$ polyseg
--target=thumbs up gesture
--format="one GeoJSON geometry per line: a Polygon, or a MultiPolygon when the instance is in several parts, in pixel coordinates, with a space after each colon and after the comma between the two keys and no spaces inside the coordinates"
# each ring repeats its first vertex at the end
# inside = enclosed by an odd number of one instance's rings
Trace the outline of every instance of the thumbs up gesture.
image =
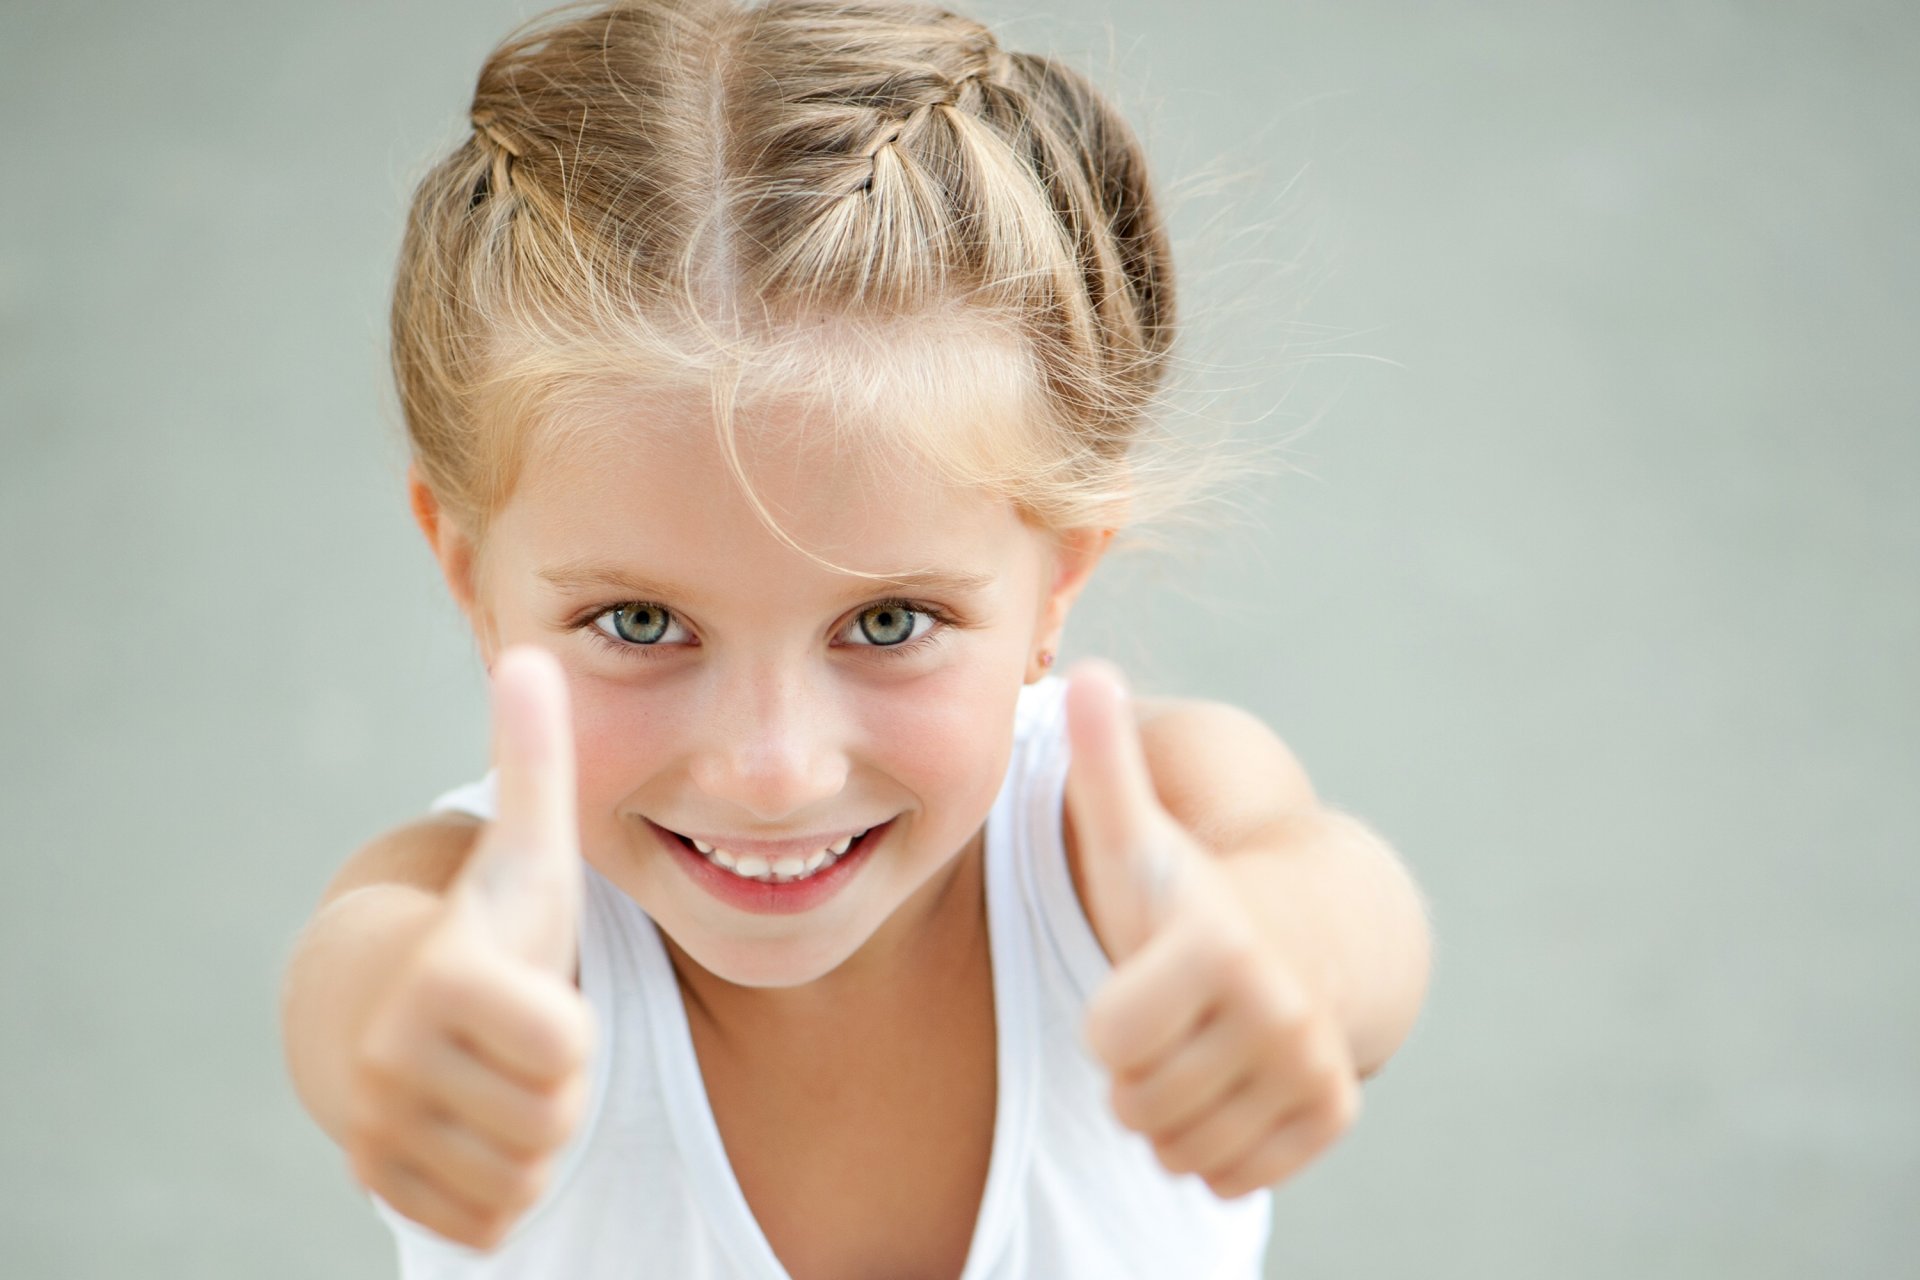
{"type": "Polygon", "coordinates": [[[1087,662],[1070,672],[1067,705],[1072,756],[1066,791],[1091,922],[1115,959],[1114,973],[1089,1002],[1083,1032],[1090,1051],[1110,1071],[1112,1112],[1123,1125],[1146,1136],[1168,1172],[1199,1174],[1217,1195],[1230,1199],[1274,1184],[1296,1173],[1347,1129],[1358,1115],[1360,1091],[1345,1031],[1325,1001],[1316,997],[1238,899],[1221,862],[1184,831],[1158,800],[1119,673],[1105,663],[1087,662]]]}
{"type": "Polygon", "coordinates": [[[356,1177],[396,1210],[448,1239],[484,1249],[497,1244],[549,1183],[553,1155],[575,1131],[584,1101],[592,1015],[572,980],[582,890],[571,729],[564,675],[549,653],[524,646],[503,651],[493,668],[494,739],[499,811],[482,831],[431,926],[397,969],[369,1017],[355,1056],[346,1148],[356,1177]]]}

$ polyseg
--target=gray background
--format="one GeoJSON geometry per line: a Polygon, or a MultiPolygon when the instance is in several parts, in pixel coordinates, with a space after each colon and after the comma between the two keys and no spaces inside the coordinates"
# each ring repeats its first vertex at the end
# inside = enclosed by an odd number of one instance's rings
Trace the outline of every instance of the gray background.
{"type": "MultiPolygon", "coordinates": [[[[1295,469],[1243,493],[1241,524],[1108,573],[1073,646],[1122,656],[1148,685],[1245,703],[1293,743],[1328,800],[1370,818],[1404,853],[1436,907],[1439,957],[1429,1005],[1352,1135],[1279,1193],[1273,1275],[1331,1277],[1884,1276],[1920,1257],[1920,868],[1911,806],[1920,769],[1920,530],[1915,393],[1920,10],[1872,3],[1075,3],[1005,23],[1009,43],[1072,55],[1120,93],[1176,197],[1202,409],[1289,444],[1295,469]]],[[[335,863],[484,761],[482,682],[406,511],[382,351],[385,293],[409,181],[459,127],[481,57],[525,7],[499,0],[395,4],[11,3],[0,17],[0,633],[0,826],[8,863],[0,914],[0,1273],[10,1277],[389,1275],[389,1243],[283,1081],[272,1008],[282,956],[335,863]]]]}

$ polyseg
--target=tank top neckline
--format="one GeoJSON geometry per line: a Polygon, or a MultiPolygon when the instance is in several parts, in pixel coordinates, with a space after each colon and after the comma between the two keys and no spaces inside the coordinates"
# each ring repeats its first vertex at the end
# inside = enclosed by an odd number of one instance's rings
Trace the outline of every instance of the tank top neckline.
{"type": "MultiPolygon", "coordinates": [[[[1018,977],[1034,968],[1033,944],[1015,882],[1016,757],[986,822],[983,863],[996,1028],[996,1106],[987,1177],[960,1280],[984,1280],[1011,1242],[1018,1209],[1018,1192],[1030,1157],[1038,1104],[1037,1015],[1034,993],[1018,977]]],[[[791,1280],[751,1210],[727,1156],[696,1055],[683,999],[658,927],[632,900],[615,890],[615,910],[631,910],[645,997],[647,1027],[672,1133],[709,1225],[736,1273],[746,1280],[791,1280]]]]}

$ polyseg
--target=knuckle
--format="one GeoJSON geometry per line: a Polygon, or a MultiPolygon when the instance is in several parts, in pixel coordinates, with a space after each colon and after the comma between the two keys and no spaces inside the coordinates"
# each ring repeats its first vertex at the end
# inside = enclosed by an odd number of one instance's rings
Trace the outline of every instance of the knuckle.
{"type": "Polygon", "coordinates": [[[1286,1142],[1270,1158],[1277,1162],[1283,1159],[1288,1170],[1303,1166],[1329,1150],[1341,1137],[1345,1127],[1337,1122],[1331,1107],[1321,1107],[1300,1116],[1288,1128],[1286,1142]]]}
{"type": "Polygon", "coordinates": [[[392,1107],[383,1095],[356,1091],[350,1098],[344,1122],[344,1146],[350,1154],[370,1164],[392,1153],[399,1128],[392,1107]]]}
{"type": "Polygon", "coordinates": [[[1115,1016],[1109,1004],[1099,1002],[1096,996],[1096,1001],[1089,1006],[1084,1015],[1082,1025],[1082,1040],[1097,1061],[1111,1069],[1117,1060],[1117,1050],[1122,1041],[1115,1027],[1115,1016]]]}
{"type": "Polygon", "coordinates": [[[565,999],[559,1003],[553,1023],[555,1057],[563,1072],[577,1071],[586,1065],[592,1048],[595,1030],[591,1009],[578,992],[569,987],[565,993],[565,999]]]}
{"type": "Polygon", "coordinates": [[[1347,1055],[1342,1046],[1330,1041],[1320,1045],[1309,1053],[1305,1065],[1305,1073],[1316,1095],[1331,1101],[1357,1091],[1357,1082],[1347,1055]]]}
{"type": "Polygon", "coordinates": [[[1167,1171],[1177,1175],[1195,1171],[1194,1167],[1185,1144],[1177,1138],[1155,1140],[1153,1145],[1157,1159],[1167,1171]]]}
{"type": "Polygon", "coordinates": [[[570,989],[550,1000],[543,997],[522,1002],[512,1015],[517,1034],[533,1059],[539,1077],[549,1083],[561,1083],[583,1070],[588,1060],[593,1034],[591,1012],[577,992],[570,989]]]}
{"type": "Polygon", "coordinates": [[[1263,1052],[1274,1052],[1284,1049],[1291,1041],[1294,1029],[1283,1009],[1270,999],[1257,998],[1249,1002],[1246,1015],[1251,1033],[1263,1052]]]}
{"type": "Polygon", "coordinates": [[[355,1093],[383,1094],[409,1077],[414,1057],[413,1047],[407,1038],[383,1024],[370,1030],[360,1043],[350,1062],[351,1078],[355,1093]]]}
{"type": "Polygon", "coordinates": [[[1213,984],[1229,992],[1236,993],[1244,991],[1255,971],[1255,956],[1250,944],[1234,932],[1208,934],[1203,938],[1200,953],[1200,966],[1213,984]]]}
{"type": "Polygon", "coordinates": [[[578,1129],[585,1115],[589,1099],[589,1078],[583,1070],[570,1076],[558,1092],[561,1135],[562,1139],[569,1137],[578,1129]]]}
{"type": "Polygon", "coordinates": [[[478,1211],[472,1220],[470,1238],[465,1242],[483,1250],[490,1250],[502,1243],[517,1219],[518,1214],[503,1207],[493,1207],[478,1211]]]}
{"type": "Polygon", "coordinates": [[[1225,1199],[1235,1198],[1250,1189],[1244,1185],[1244,1180],[1236,1175],[1228,1174],[1216,1174],[1205,1177],[1206,1185],[1219,1197],[1225,1199]]]}
{"type": "Polygon", "coordinates": [[[1363,1094],[1358,1084],[1349,1081],[1333,1090],[1326,1108],[1326,1126],[1333,1137],[1348,1131],[1358,1120],[1364,1105],[1363,1094]]]}
{"type": "Polygon", "coordinates": [[[349,1134],[343,1144],[350,1170],[355,1180],[369,1191],[382,1192],[386,1181],[386,1165],[377,1147],[354,1134],[349,1134]]]}
{"type": "Polygon", "coordinates": [[[501,1199],[503,1208],[517,1216],[538,1201],[548,1185],[551,1174],[551,1162],[545,1158],[516,1162],[506,1179],[501,1199]]]}
{"type": "Polygon", "coordinates": [[[347,1090],[343,1118],[343,1124],[346,1132],[357,1137],[377,1128],[385,1111],[384,1101],[387,1095],[384,1077],[373,1076],[362,1068],[357,1059],[350,1067],[351,1087],[347,1090]]]}
{"type": "Polygon", "coordinates": [[[1276,972],[1274,964],[1267,954],[1257,948],[1249,948],[1236,956],[1231,982],[1233,991],[1249,1011],[1254,1026],[1267,1035],[1292,1034],[1301,1022],[1299,1002],[1293,995],[1284,976],[1276,972]]]}
{"type": "Polygon", "coordinates": [[[489,1229],[487,1218],[470,1215],[453,1216],[449,1214],[447,1221],[449,1225],[439,1231],[450,1240],[476,1250],[487,1251],[495,1247],[502,1239],[489,1229]]]}
{"type": "Polygon", "coordinates": [[[341,1136],[341,1145],[353,1174],[360,1183],[369,1185],[379,1166],[379,1158],[387,1149],[381,1133],[350,1119],[341,1136]]]}
{"type": "Polygon", "coordinates": [[[1220,1184],[1214,1189],[1225,1198],[1233,1198],[1255,1191],[1272,1187],[1283,1181],[1289,1171],[1286,1159],[1270,1144],[1218,1173],[1220,1184]]]}
{"type": "Polygon", "coordinates": [[[433,1227],[435,1232],[451,1242],[477,1250],[487,1250],[493,1246],[469,1221],[457,1219],[443,1219],[439,1221],[423,1224],[433,1227]]]}
{"type": "Polygon", "coordinates": [[[1306,1022],[1303,1002],[1281,982],[1259,980],[1267,975],[1262,974],[1249,982],[1251,1016],[1255,1026],[1262,1035],[1272,1041],[1284,1041],[1296,1037],[1306,1022]]]}
{"type": "Polygon", "coordinates": [[[474,959],[449,942],[437,939],[417,954],[407,985],[408,991],[421,1015],[426,1016],[466,1000],[473,984],[474,959]]]}
{"type": "Polygon", "coordinates": [[[528,1107],[525,1122],[525,1141],[544,1152],[564,1144],[571,1135],[577,1122],[580,1103],[572,1092],[562,1094],[535,1095],[528,1107]]]}

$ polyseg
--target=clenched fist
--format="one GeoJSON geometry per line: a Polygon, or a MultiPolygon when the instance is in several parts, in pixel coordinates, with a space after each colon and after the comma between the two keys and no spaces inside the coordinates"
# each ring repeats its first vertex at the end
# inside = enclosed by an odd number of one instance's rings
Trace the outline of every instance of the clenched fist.
{"type": "Polygon", "coordinates": [[[1092,1053],[1110,1071],[1112,1112],[1123,1125],[1146,1136],[1167,1171],[1198,1174],[1222,1198],[1237,1197],[1286,1179],[1331,1145],[1356,1119],[1362,1098],[1351,1051],[1336,1013],[1312,991],[1239,902],[1213,854],[1200,847],[1159,803],[1117,673],[1090,661],[1070,674],[1067,705],[1072,755],[1066,795],[1079,847],[1091,921],[1115,958],[1114,972],[1089,1003],[1083,1033],[1092,1053]]]}
{"type": "Polygon", "coordinates": [[[481,1248],[496,1246],[548,1184],[555,1152],[573,1135],[583,1109],[593,1019],[574,983],[574,961],[582,890],[570,721],[564,675],[550,654],[525,647],[504,650],[493,667],[494,750],[499,806],[449,890],[439,917],[398,967],[369,1017],[352,1061],[345,1145],[356,1178],[396,1210],[449,1240],[481,1248]]]}

